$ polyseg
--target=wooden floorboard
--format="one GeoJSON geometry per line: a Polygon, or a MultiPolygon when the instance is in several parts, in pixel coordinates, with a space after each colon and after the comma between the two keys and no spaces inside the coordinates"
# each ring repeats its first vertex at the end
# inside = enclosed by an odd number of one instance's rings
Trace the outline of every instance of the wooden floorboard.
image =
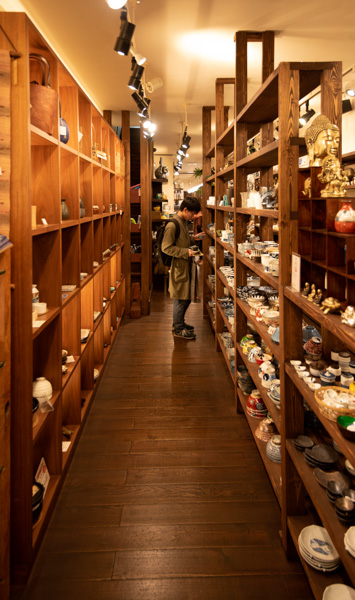
{"type": "Polygon", "coordinates": [[[310,600],[312,596],[299,562],[287,561],[280,543],[280,510],[244,416],[236,414],[234,387],[221,353],[216,352],[214,338],[208,321],[203,319],[201,304],[191,305],[187,321],[195,324],[196,341],[187,341],[174,338],[171,331],[172,301],[160,291],[153,294],[150,316],[134,320],[124,319],[99,386],[73,460],[27,586],[11,590],[13,600],[270,600],[281,598],[292,600],[310,600]]]}

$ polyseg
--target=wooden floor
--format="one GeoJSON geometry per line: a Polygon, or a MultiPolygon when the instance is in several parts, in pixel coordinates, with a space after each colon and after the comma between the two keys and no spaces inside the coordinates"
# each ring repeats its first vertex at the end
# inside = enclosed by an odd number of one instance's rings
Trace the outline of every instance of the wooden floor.
{"type": "Polygon", "coordinates": [[[203,320],[201,304],[189,307],[187,321],[196,325],[197,341],[187,341],[174,338],[171,331],[172,303],[162,292],[153,295],[151,315],[137,320],[124,320],[99,387],[75,456],[30,580],[20,598],[35,600],[229,600],[308,599],[312,597],[300,564],[286,560],[279,540],[280,515],[278,506],[244,416],[235,415],[233,386],[221,355],[215,351],[214,340],[208,321],[203,320]]]}

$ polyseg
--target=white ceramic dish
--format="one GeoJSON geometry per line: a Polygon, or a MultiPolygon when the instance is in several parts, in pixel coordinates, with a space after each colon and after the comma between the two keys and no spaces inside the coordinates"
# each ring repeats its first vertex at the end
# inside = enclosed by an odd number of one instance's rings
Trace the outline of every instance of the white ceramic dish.
{"type": "Polygon", "coordinates": [[[354,588],[352,588],[344,584],[337,583],[326,587],[323,593],[322,600],[355,600],[355,592],[354,588]]]}

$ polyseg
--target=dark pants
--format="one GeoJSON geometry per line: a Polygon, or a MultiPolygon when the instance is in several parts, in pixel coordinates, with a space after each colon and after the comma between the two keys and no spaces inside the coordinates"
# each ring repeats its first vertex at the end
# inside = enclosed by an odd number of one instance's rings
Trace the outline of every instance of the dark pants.
{"type": "Polygon", "coordinates": [[[173,308],[173,325],[174,329],[178,330],[182,330],[184,327],[185,314],[192,300],[186,300],[174,299],[173,308]]]}

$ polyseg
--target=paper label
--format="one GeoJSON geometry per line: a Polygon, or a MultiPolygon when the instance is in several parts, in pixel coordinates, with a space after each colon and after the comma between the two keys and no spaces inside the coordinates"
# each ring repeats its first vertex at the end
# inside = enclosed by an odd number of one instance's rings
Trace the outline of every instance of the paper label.
{"type": "Polygon", "coordinates": [[[44,458],[42,458],[40,462],[39,466],[35,475],[35,480],[40,483],[44,486],[44,495],[45,495],[50,479],[50,475],[47,468],[44,458]]]}

